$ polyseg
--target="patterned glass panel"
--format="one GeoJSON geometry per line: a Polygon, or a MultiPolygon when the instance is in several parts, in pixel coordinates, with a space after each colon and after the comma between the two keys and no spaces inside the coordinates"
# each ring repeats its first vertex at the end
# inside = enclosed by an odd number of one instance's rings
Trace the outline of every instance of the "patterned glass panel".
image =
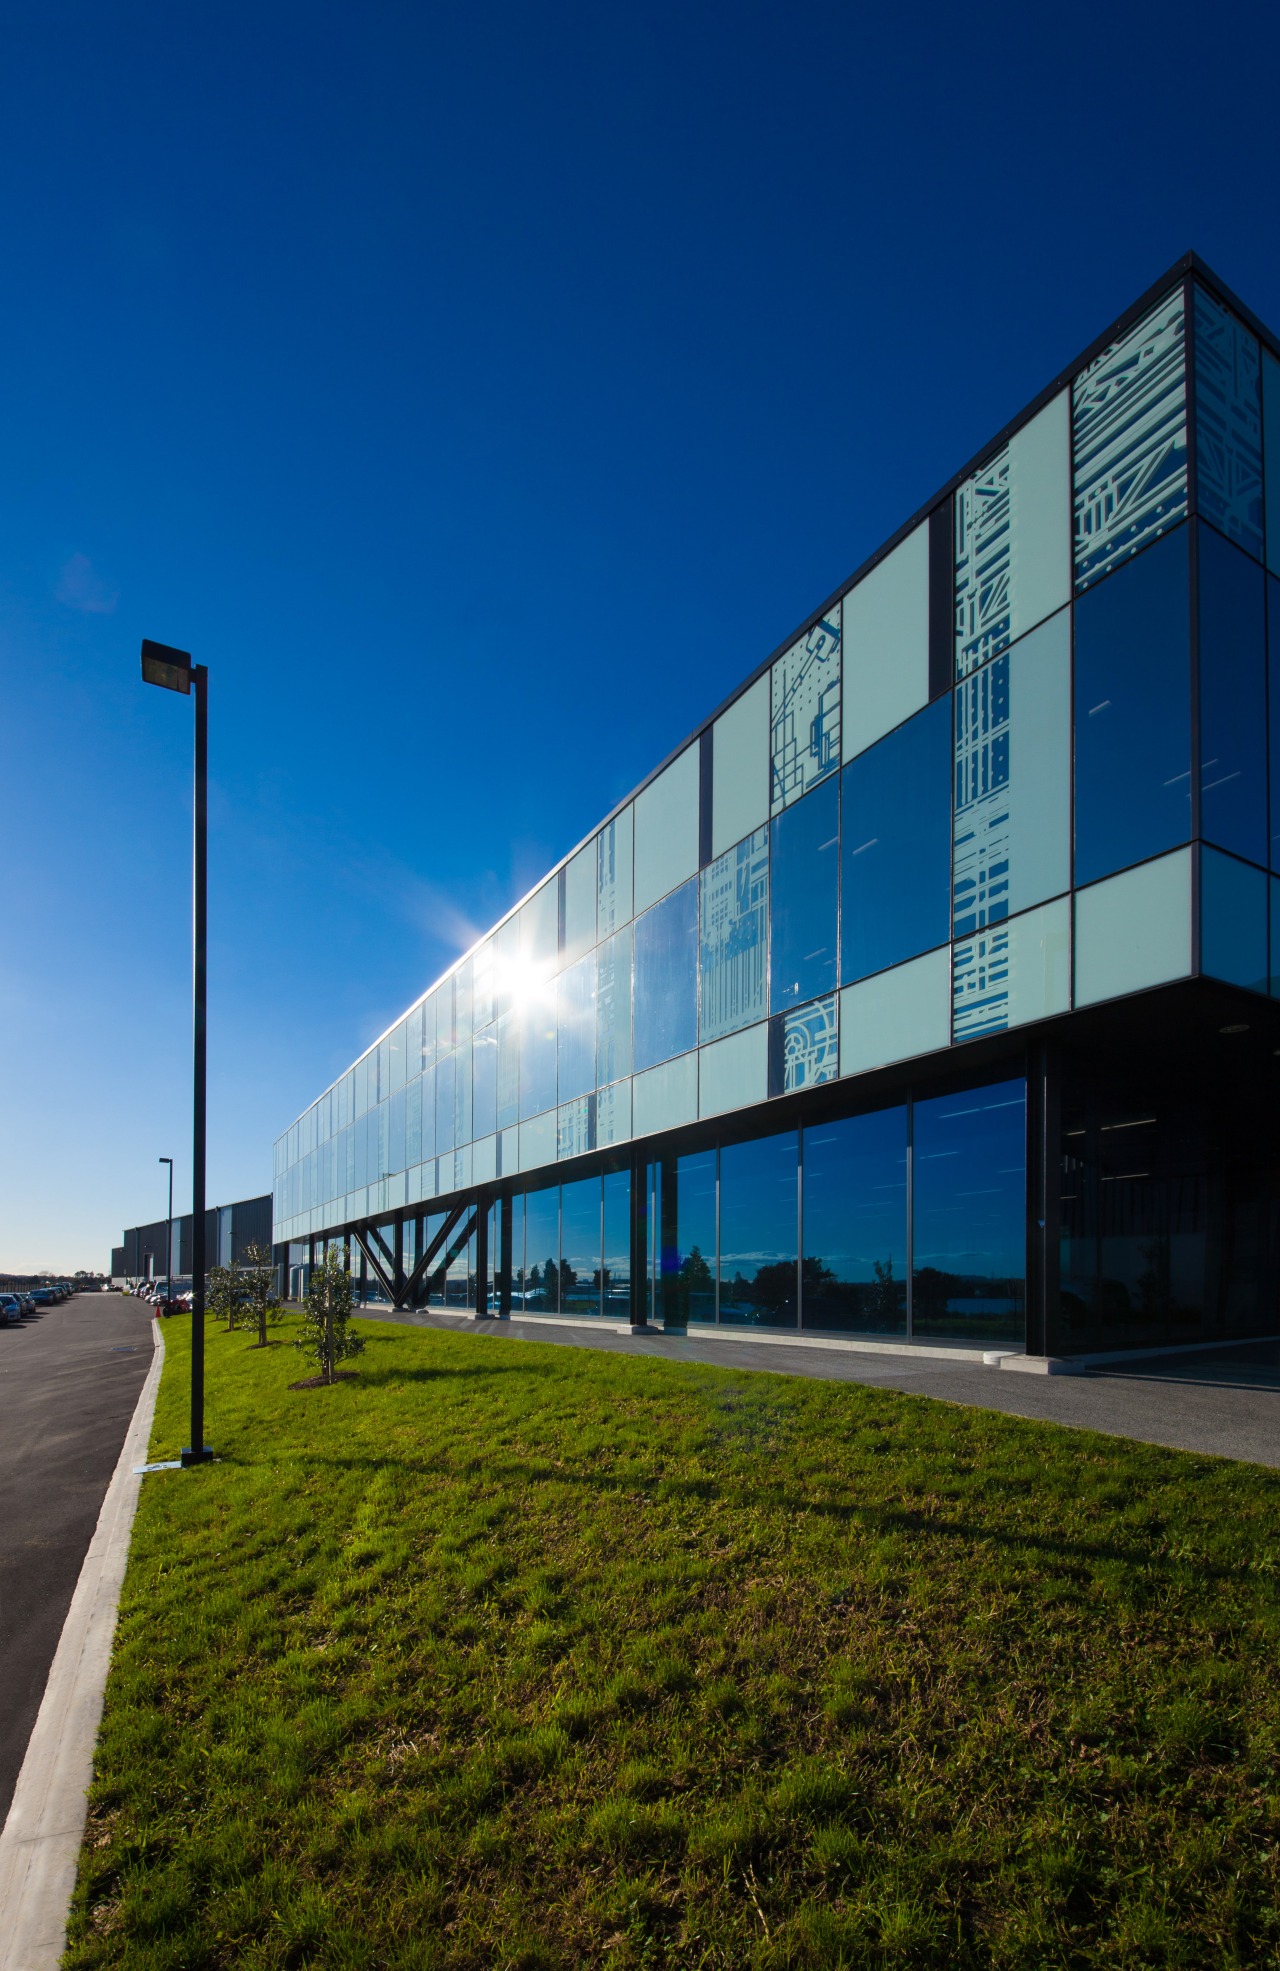
{"type": "Polygon", "coordinates": [[[783,1014],[782,1064],[784,1093],[837,1079],[839,1070],[837,995],[833,993],[820,1000],[783,1014]]]}
{"type": "Polygon", "coordinates": [[[841,759],[841,607],[839,603],[772,666],[771,757],[771,813],[775,814],[837,768],[841,759]]]}
{"type": "Polygon", "coordinates": [[[709,865],[700,878],[701,1039],[705,1042],[726,1035],[762,1018],[766,1010],[767,974],[768,861],[769,830],[765,826],[709,865]]]}
{"type": "Polygon", "coordinates": [[[955,694],[954,933],[960,937],[1008,916],[1009,855],[1010,701],[1010,658],[1007,652],[958,686],[955,694]]]}
{"type": "Polygon", "coordinates": [[[1183,294],[1180,288],[1165,299],[1137,326],[1094,361],[1075,382],[1073,396],[1073,435],[1075,478],[1075,573],[1078,588],[1088,586],[1164,531],[1185,513],[1187,504],[1185,351],[1183,294]]]}
{"type": "Polygon", "coordinates": [[[958,489],[955,501],[956,556],[955,577],[956,641],[956,674],[959,679],[1007,646],[1011,639],[1011,578],[1010,553],[1011,469],[1007,445],[987,466],[958,489]]]}
{"type": "Polygon", "coordinates": [[[1259,560],[1263,558],[1261,371],[1259,344],[1227,311],[1198,287],[1195,292],[1195,338],[1198,502],[1200,513],[1259,560]]]}

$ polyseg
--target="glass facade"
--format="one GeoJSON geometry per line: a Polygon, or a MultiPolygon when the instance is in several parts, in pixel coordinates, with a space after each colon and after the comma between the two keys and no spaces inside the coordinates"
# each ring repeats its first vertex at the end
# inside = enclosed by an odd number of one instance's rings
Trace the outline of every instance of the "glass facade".
{"type": "MultiPolygon", "coordinates": [[[[1082,1010],[1187,979],[1275,999],[1280,969],[1280,717],[1280,356],[1192,266],[1117,331],[766,661],[705,727],[458,963],[279,1138],[274,1158],[274,1239],[294,1244],[376,1221],[426,1231],[472,1193],[512,1211],[512,1306],[565,1315],[645,1300],[659,1318],[1003,1341],[1025,1320],[1025,1179],[1017,1096],[967,1121],[912,1081],[912,1061],[1006,1060],[1082,1010]],[[629,1186],[645,1170],[643,1286],[629,1186]],[[657,1140],[734,1117],[734,1133],[715,1142],[657,1140]],[[866,1115],[855,1083],[882,1076],[866,1115]]],[[[474,1291],[475,1255],[505,1236],[501,1211],[431,1273],[430,1296],[443,1307],[474,1291]]]]}

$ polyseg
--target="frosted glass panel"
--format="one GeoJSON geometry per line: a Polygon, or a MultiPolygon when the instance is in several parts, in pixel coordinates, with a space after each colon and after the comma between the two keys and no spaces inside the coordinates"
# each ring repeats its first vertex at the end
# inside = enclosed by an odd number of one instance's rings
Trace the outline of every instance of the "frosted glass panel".
{"type": "Polygon", "coordinates": [[[756,681],[713,725],[712,820],[712,854],[716,857],[766,822],[769,812],[769,779],[770,679],[768,673],[756,681]]]}
{"type": "Polygon", "coordinates": [[[768,1026],[761,1024],[704,1047],[700,1052],[699,1114],[709,1116],[764,1100],[767,1096],[768,1060],[768,1026]]]}
{"type": "Polygon", "coordinates": [[[1185,848],[1078,892],[1075,901],[1075,1000],[1077,1006],[1119,996],[1188,975],[1191,967],[1191,850],[1185,848]]]}
{"type": "Polygon", "coordinates": [[[635,800],[634,907],[638,914],[697,872],[699,837],[699,746],[691,745],[635,800]]]}
{"type": "Polygon", "coordinates": [[[951,1034],[951,968],[949,947],[945,947],[845,989],[840,993],[840,1071],[843,1076],[949,1046],[951,1034]]]}
{"type": "Polygon", "coordinates": [[[771,677],[771,812],[775,814],[841,765],[841,609],[839,603],[772,665],[771,677]]]}
{"type": "Polygon", "coordinates": [[[928,522],[921,524],[843,598],[844,705],[842,719],[843,758],[848,761],[927,703],[929,696],[929,625],[928,522]]]}
{"type": "Polygon", "coordinates": [[[953,952],[954,1039],[958,1042],[1067,1011],[1070,1003],[1070,899],[1063,897],[1040,908],[992,926],[971,939],[956,943],[953,952]]]}
{"type": "Polygon", "coordinates": [[[719,1038],[761,1018],[767,1010],[767,958],[769,830],[763,827],[703,869],[700,879],[700,1031],[703,1042],[719,1038]]]}
{"type": "Polygon", "coordinates": [[[1264,994],[1268,989],[1267,877],[1264,872],[1241,861],[1206,848],[1201,851],[1201,971],[1211,976],[1264,994]]]}
{"type": "Polygon", "coordinates": [[[597,1081],[602,1085],[629,1074],[632,1064],[631,988],[632,970],[632,929],[628,925],[597,948],[597,1081]]]}
{"type": "Polygon", "coordinates": [[[554,1110],[532,1120],[521,1123],[519,1133],[519,1160],[521,1172],[555,1163],[557,1147],[557,1114],[554,1110]]]}
{"type": "Polygon", "coordinates": [[[597,1148],[629,1140],[631,1135],[631,1081],[626,1079],[599,1090],[597,1097],[597,1148]]]}
{"type": "Polygon", "coordinates": [[[632,1085],[634,1135],[640,1136],[678,1126],[697,1119],[697,1053],[689,1053],[635,1077],[632,1085]]]}
{"type": "Polygon", "coordinates": [[[563,959],[567,965],[580,957],[593,946],[596,940],[596,907],[598,864],[598,844],[593,840],[570,860],[565,869],[565,948],[563,959]]]}
{"type": "Polygon", "coordinates": [[[1071,671],[1070,614],[1065,610],[957,686],[955,694],[955,785],[953,897],[955,935],[968,935],[1070,887],[1071,671]]]}

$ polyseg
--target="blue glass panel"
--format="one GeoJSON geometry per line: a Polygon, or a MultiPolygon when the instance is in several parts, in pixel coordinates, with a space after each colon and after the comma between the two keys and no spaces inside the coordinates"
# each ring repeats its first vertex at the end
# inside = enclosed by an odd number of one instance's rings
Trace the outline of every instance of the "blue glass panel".
{"type": "Polygon", "coordinates": [[[501,1015],[495,1023],[497,1042],[497,1128],[507,1128],[519,1121],[519,1062],[520,1020],[516,1009],[511,1009],[501,1015]]]}
{"type": "Polygon", "coordinates": [[[598,1085],[604,1087],[631,1073],[632,1063],[631,1000],[632,992],[632,933],[628,926],[600,944],[597,950],[597,1047],[596,1074],[598,1085]]]}
{"type": "Polygon", "coordinates": [[[596,1068],[596,954],[592,951],[560,975],[557,990],[559,1041],[558,1098],[563,1103],[594,1089],[596,1068]]]}
{"type": "Polygon", "coordinates": [[[1182,527],[1078,599],[1075,612],[1076,678],[1075,705],[1075,883],[1082,885],[1188,841],[1190,830],[1190,625],[1187,528],[1182,527]]]}
{"type": "Polygon", "coordinates": [[[708,865],[700,877],[700,1027],[703,1042],[724,1036],[763,1017],[766,1010],[769,830],[763,827],[708,865]]]}
{"type": "Polygon", "coordinates": [[[634,1065],[638,1072],[697,1046],[697,950],[698,882],[694,878],[636,920],[634,931],[634,1065]]]}
{"type": "Polygon", "coordinates": [[[491,1134],[497,1126],[497,1077],[498,1055],[497,1027],[491,1025],[477,1035],[473,1043],[472,1058],[473,1088],[473,1133],[477,1139],[491,1134]]]}
{"type": "Polygon", "coordinates": [[[1262,406],[1260,350],[1255,338],[1199,286],[1195,293],[1197,458],[1198,511],[1260,561],[1263,556],[1262,406]]]}
{"type": "Polygon", "coordinates": [[[1018,1079],[913,1104],[913,1272],[912,1325],[914,1334],[983,1343],[1024,1341],[1026,1218],[1025,1165],[1025,1085],[1018,1079]]]}
{"type": "Polygon", "coordinates": [[[560,1312],[568,1314],[598,1314],[601,1310],[602,1225],[601,1220],[602,1195],[600,1177],[564,1185],[561,1192],[560,1312]]]}
{"type": "Polygon", "coordinates": [[[1201,836],[1263,865],[1267,861],[1266,628],[1266,577],[1261,567],[1207,526],[1198,527],[1201,836]]]}
{"type": "Polygon", "coordinates": [[[1280,996],[1280,881],[1273,879],[1270,884],[1269,973],[1269,990],[1273,996],[1280,996]]]}
{"type": "Polygon", "coordinates": [[[603,1180],[604,1204],[604,1313],[625,1321],[630,1315],[630,1266],[631,1204],[630,1173],[624,1170],[606,1173],[603,1180]]]}
{"type": "MultiPolygon", "coordinates": [[[[387,1106],[387,1137],[386,1166],[388,1172],[399,1172],[405,1170],[406,1126],[406,1092],[402,1086],[393,1093],[387,1106]]],[[[331,1191],[326,1187],[326,1195],[331,1195],[331,1191]]]]}
{"type": "Polygon", "coordinates": [[[1269,772],[1269,821],[1270,867],[1280,872],[1280,582],[1269,576],[1265,581],[1268,642],[1269,772]]]}
{"type": "Polygon", "coordinates": [[[807,1128],[804,1132],[802,1318],[805,1327],[905,1334],[907,1262],[907,1110],[903,1106],[807,1128]]]}
{"type": "Polygon", "coordinates": [[[844,773],[842,877],[842,978],[846,984],[896,964],[946,942],[949,934],[951,873],[951,697],[949,693],[849,764],[844,773]]]}
{"type": "Polygon", "coordinates": [[[771,980],[770,1009],[776,1013],[829,992],[837,985],[838,878],[839,874],[838,781],[834,776],[774,819],[771,825],[771,980]]]}
{"type": "Polygon", "coordinates": [[[1268,877],[1264,871],[1207,848],[1201,854],[1201,969],[1208,975],[1263,993],[1268,990],[1268,877]]]}
{"type": "Polygon", "coordinates": [[[435,1073],[436,1155],[443,1154],[455,1148],[454,1127],[456,1071],[456,1057],[451,1052],[438,1060],[435,1073]]]}
{"type": "Polygon", "coordinates": [[[558,1186],[525,1194],[525,1288],[523,1305],[529,1312],[559,1312],[559,1258],[560,1242],[559,1209],[560,1192],[558,1186]]]}
{"type": "Polygon", "coordinates": [[[538,987],[520,1009],[520,1113],[522,1121],[555,1107],[557,1099],[556,1050],[557,1034],[554,987],[538,987]]]}
{"type": "Polygon", "coordinates": [[[721,1322],[794,1327],[797,1319],[798,1143],[795,1131],[722,1147],[720,1155],[720,1215],[719,1310],[721,1322]]]}
{"type": "Polygon", "coordinates": [[[664,1243],[662,1258],[664,1325],[680,1329],[691,1321],[715,1321],[717,1155],[713,1150],[674,1160],[665,1167],[667,1212],[675,1205],[675,1242],[669,1249],[664,1243]]]}

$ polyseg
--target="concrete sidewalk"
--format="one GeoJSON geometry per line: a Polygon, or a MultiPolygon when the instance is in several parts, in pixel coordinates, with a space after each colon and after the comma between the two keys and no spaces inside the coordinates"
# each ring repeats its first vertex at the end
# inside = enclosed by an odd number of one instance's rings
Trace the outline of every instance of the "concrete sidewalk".
{"type": "Polygon", "coordinates": [[[495,1335],[725,1367],[854,1382],[1181,1449],[1280,1468],[1280,1342],[1266,1341],[1122,1362],[1061,1376],[1002,1373],[978,1360],[884,1353],[747,1338],[735,1331],[732,1338],[695,1330],[684,1336],[619,1332],[617,1323],[481,1319],[429,1309],[408,1314],[370,1306],[366,1316],[483,1337],[495,1335]]]}

